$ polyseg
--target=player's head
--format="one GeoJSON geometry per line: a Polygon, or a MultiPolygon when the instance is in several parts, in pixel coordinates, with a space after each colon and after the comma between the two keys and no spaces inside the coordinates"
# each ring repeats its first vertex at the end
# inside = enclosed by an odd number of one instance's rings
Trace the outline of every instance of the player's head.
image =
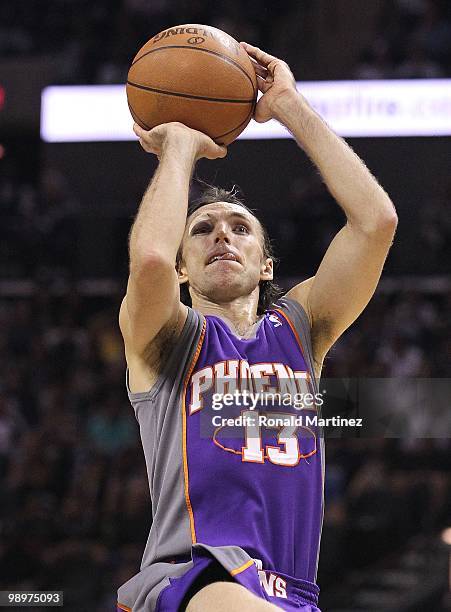
{"type": "MultiPolygon", "coordinates": [[[[280,296],[280,291],[273,281],[273,268],[275,260],[268,234],[265,228],[253,213],[236,194],[235,190],[227,190],[204,183],[202,193],[190,203],[184,235],[177,257],[177,268],[182,286],[189,286],[190,291],[207,298],[216,303],[225,303],[242,296],[250,295],[259,286],[258,313],[262,313],[280,296]]],[[[182,291],[182,300],[187,301],[187,291],[182,291]]]]}

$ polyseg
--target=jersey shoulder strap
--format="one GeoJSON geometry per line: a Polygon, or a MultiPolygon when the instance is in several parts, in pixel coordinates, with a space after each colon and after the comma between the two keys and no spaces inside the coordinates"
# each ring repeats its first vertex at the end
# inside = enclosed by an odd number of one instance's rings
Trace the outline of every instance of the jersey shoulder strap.
{"type": "Polygon", "coordinates": [[[313,379],[315,373],[311,335],[311,328],[308,316],[304,308],[295,300],[285,297],[281,297],[271,309],[281,313],[289,323],[303,350],[304,357],[307,363],[313,379]]]}

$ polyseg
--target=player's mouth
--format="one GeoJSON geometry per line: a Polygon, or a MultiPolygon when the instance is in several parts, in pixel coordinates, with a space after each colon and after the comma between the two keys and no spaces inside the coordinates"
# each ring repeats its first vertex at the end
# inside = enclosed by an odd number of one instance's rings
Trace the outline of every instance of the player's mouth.
{"type": "Polygon", "coordinates": [[[219,261],[234,261],[241,264],[240,258],[234,252],[227,250],[229,251],[216,251],[211,254],[207,260],[206,265],[210,265],[219,261]]]}

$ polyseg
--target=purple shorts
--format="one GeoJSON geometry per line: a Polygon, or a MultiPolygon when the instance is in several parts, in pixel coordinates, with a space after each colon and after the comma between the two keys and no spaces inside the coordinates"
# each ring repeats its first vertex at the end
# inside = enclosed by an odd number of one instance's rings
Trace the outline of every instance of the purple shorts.
{"type": "MultiPolygon", "coordinates": [[[[227,578],[219,578],[219,580],[228,579],[242,585],[259,597],[274,604],[283,610],[294,612],[320,612],[317,606],[319,590],[316,585],[307,581],[297,579],[278,573],[262,570],[258,571],[253,561],[235,569],[227,578]]],[[[208,556],[198,555],[193,550],[193,567],[180,577],[170,579],[170,584],[162,590],[158,598],[155,612],[177,612],[182,604],[187,605],[185,597],[196,580],[200,578],[203,572],[213,564],[218,566],[220,571],[226,572],[216,560],[208,556]]]]}
{"type": "MultiPolygon", "coordinates": [[[[195,593],[208,584],[218,581],[228,581],[235,582],[243,586],[261,598],[288,612],[321,612],[317,606],[318,602],[319,589],[316,584],[267,570],[257,570],[255,563],[251,560],[229,572],[215,559],[203,550],[193,549],[192,554],[193,566],[179,577],[169,578],[169,584],[162,589],[157,600],[154,612],[181,612],[195,593]]],[[[132,608],[118,603],[117,612],[133,612],[132,608]]]]}

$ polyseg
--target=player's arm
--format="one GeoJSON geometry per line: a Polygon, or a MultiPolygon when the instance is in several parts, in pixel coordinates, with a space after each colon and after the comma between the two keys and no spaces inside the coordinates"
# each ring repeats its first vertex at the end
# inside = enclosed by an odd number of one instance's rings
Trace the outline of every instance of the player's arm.
{"type": "Polygon", "coordinates": [[[329,191],[343,210],[347,219],[346,225],[340,230],[331,243],[317,271],[316,275],[290,290],[287,295],[301,303],[308,312],[311,322],[315,360],[319,365],[327,351],[344,330],[359,316],[375,291],[387,254],[392,243],[397,224],[397,216],[391,200],[366,167],[345,141],[336,135],[310,106],[302,95],[297,92],[294,78],[286,63],[246,44],[245,49],[254,59],[260,90],[264,93],[257,106],[255,119],[262,122],[274,117],[290,130],[299,144],[317,167],[329,191]]]}
{"type": "Polygon", "coordinates": [[[134,129],[145,151],[156,154],[159,159],[159,165],[143,198],[130,233],[129,248],[129,276],[126,295],[121,306],[119,321],[128,354],[143,356],[150,343],[165,325],[175,325],[180,315],[186,310],[180,303],[179,287],[175,265],[177,251],[182,240],[186,220],[189,186],[195,163],[201,157],[212,159],[225,156],[226,149],[217,145],[208,137],[179,123],[171,123],[158,126],[150,131],[145,131],[135,124],[134,129]]]}

